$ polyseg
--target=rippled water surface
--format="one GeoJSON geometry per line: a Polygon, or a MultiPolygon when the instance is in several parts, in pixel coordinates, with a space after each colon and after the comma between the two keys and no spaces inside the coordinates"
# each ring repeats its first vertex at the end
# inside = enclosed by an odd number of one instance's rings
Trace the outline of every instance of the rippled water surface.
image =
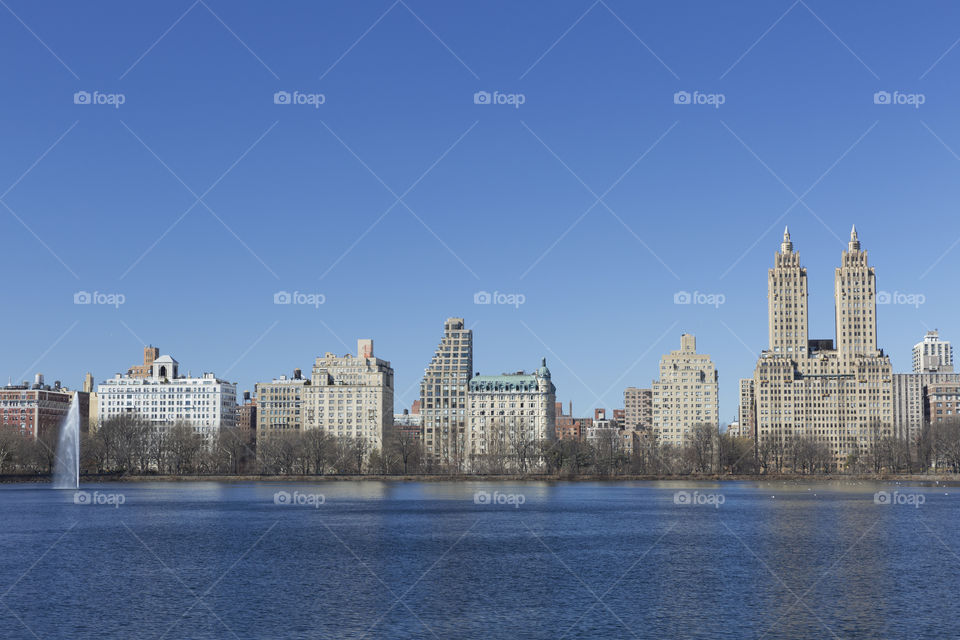
{"type": "Polygon", "coordinates": [[[958,638],[960,629],[960,488],[872,483],[561,483],[557,484],[328,482],[311,484],[146,483],[89,485],[80,495],[39,485],[0,485],[0,638],[958,638]]]}

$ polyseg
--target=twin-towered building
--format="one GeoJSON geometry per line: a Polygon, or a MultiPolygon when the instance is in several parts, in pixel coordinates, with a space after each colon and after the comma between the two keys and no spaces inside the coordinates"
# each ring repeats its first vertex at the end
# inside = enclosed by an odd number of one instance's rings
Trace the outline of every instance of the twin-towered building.
{"type": "Polygon", "coordinates": [[[811,340],[808,335],[808,298],[807,275],[787,229],[768,275],[769,348],[761,353],[752,380],[741,380],[740,425],[754,431],[759,454],[781,455],[797,438],[808,438],[828,445],[838,466],[863,453],[879,438],[893,433],[893,378],[890,360],[877,346],[876,297],[876,277],[854,228],[835,274],[835,297],[836,343],[828,339],[811,340]]]}

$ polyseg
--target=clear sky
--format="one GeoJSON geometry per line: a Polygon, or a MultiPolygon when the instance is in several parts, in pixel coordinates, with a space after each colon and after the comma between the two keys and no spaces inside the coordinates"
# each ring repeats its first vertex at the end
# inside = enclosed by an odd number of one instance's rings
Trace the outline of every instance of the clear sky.
{"type": "Polygon", "coordinates": [[[397,410],[410,405],[448,316],[463,316],[475,331],[475,369],[487,374],[535,368],[546,355],[560,398],[584,416],[596,406],[621,407],[624,386],[649,386],[663,352],[678,348],[681,332],[691,332],[720,369],[721,421],[735,420],[738,378],[749,377],[767,340],[766,275],[786,223],[810,276],[811,337],[834,337],[833,274],[853,222],[892,303],[879,308],[879,339],[899,372],[910,368],[910,349],[928,327],[957,342],[960,173],[960,9],[954,2],[805,2],[451,1],[287,2],[36,2],[5,0],[0,5],[0,229],[4,303],[0,321],[0,376],[20,380],[38,371],[77,387],[88,370],[100,381],[139,362],[144,342],[157,345],[195,375],[208,370],[252,390],[254,382],[310,367],[317,354],[354,352],[357,338],[368,337],[396,370],[397,410]],[[279,291],[322,296],[323,304],[273,304],[279,291]],[[511,295],[520,305],[474,303],[479,291],[511,295]],[[124,296],[94,300],[121,304],[74,304],[78,291],[124,296]],[[677,292],[704,293],[697,300],[722,304],[674,304],[677,292]]]}

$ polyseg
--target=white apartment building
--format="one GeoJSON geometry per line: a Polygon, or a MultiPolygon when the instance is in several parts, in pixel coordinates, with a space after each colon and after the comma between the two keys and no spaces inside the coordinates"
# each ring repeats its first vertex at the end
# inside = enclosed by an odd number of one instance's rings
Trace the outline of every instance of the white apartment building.
{"type": "Polygon", "coordinates": [[[468,397],[466,455],[471,465],[488,455],[517,456],[519,447],[528,447],[527,456],[533,451],[533,444],[556,439],[556,390],[551,381],[551,375],[544,358],[541,367],[531,375],[521,372],[496,376],[476,376],[470,380],[468,397]]]}
{"type": "Polygon", "coordinates": [[[953,355],[951,342],[940,339],[937,330],[927,332],[922,342],[916,344],[913,348],[913,373],[953,373],[953,355]]]}
{"type": "Polygon", "coordinates": [[[235,426],[236,384],[219,379],[212,373],[205,373],[199,378],[179,376],[179,362],[167,355],[154,359],[148,376],[143,378],[118,374],[113,378],[97,386],[99,422],[122,416],[138,417],[159,428],[169,426],[175,423],[185,423],[190,425],[210,444],[221,427],[228,428],[235,426]]]}

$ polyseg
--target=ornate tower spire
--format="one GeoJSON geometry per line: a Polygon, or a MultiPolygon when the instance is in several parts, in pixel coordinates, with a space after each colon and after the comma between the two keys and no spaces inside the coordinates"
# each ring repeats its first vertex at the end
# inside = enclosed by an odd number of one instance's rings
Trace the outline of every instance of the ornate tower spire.
{"type": "Polygon", "coordinates": [[[853,225],[851,230],[850,239],[848,246],[848,251],[852,252],[860,250],[860,245],[855,225],[853,225]]]}
{"type": "Polygon", "coordinates": [[[781,253],[791,253],[793,250],[793,246],[790,235],[789,230],[787,226],[785,226],[782,243],[781,244],[781,253]]]}

